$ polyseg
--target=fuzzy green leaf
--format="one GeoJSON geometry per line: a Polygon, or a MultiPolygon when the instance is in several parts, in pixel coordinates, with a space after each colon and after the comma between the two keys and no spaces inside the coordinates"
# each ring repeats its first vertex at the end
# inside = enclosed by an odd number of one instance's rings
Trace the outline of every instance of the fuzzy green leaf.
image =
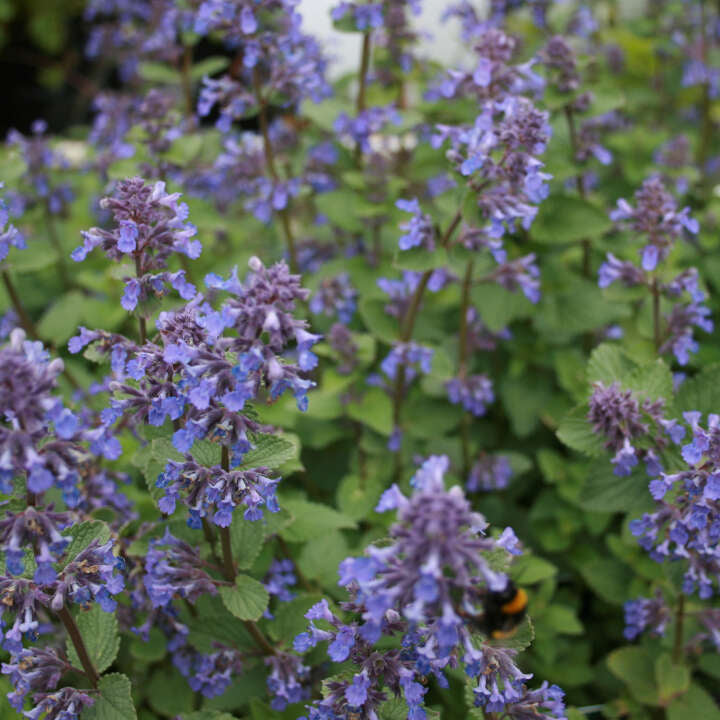
{"type": "Polygon", "coordinates": [[[355,521],[332,508],[321,504],[299,499],[288,499],[281,503],[294,517],[293,522],[281,532],[282,537],[289,542],[302,542],[325,535],[330,531],[343,528],[354,528],[356,525],[355,521]]]}
{"type": "Polygon", "coordinates": [[[265,536],[265,529],[261,521],[250,521],[244,518],[241,512],[236,512],[230,528],[231,544],[234,558],[239,568],[244,569],[250,568],[261,551],[265,536]]]}
{"type": "MultiPolygon", "coordinates": [[[[652,658],[645,649],[638,647],[623,647],[609,654],[607,664],[611,672],[628,687],[631,695],[641,703],[649,705],[659,705],[658,690],[655,683],[652,658]]],[[[695,717],[691,714],[684,717],[695,717]]]]}
{"type": "Polygon", "coordinates": [[[241,467],[243,469],[263,466],[272,469],[280,467],[289,461],[297,458],[299,454],[297,445],[287,438],[273,435],[261,435],[254,440],[255,447],[245,454],[241,467]]]}
{"type": "Polygon", "coordinates": [[[234,587],[221,587],[219,592],[225,607],[236,617],[242,620],[251,621],[259,620],[268,605],[269,599],[268,592],[260,582],[249,576],[241,574],[237,576],[234,587]]]}
{"type": "Polygon", "coordinates": [[[114,673],[103,676],[100,680],[98,685],[99,695],[94,705],[84,710],[81,716],[82,720],[136,720],[137,716],[131,694],[131,683],[127,676],[120,674],[114,673]]]}
{"type": "MultiPolygon", "coordinates": [[[[93,603],[88,610],[79,609],[75,617],[77,625],[93,664],[96,670],[101,673],[111,666],[118,654],[120,643],[117,620],[114,612],[104,612],[97,603],[93,603]]],[[[68,637],[66,646],[68,656],[72,664],[78,667],[83,667],[72,642],[68,637]]]]}
{"type": "Polygon", "coordinates": [[[73,560],[79,553],[90,545],[96,539],[99,544],[103,544],[110,539],[110,531],[108,527],[104,522],[98,521],[86,521],[70,527],[64,534],[72,538],[65,551],[64,556],[66,564],[73,560]]]}
{"type": "Polygon", "coordinates": [[[592,457],[602,456],[605,452],[602,438],[593,432],[592,427],[586,417],[587,411],[586,406],[580,406],[568,413],[561,423],[557,431],[557,436],[565,445],[586,455],[592,457]]]}

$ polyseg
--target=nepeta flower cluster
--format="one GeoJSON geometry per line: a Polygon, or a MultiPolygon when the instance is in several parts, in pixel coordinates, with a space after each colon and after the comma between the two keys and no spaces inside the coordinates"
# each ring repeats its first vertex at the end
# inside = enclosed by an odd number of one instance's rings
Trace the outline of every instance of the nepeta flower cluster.
{"type": "Polygon", "coordinates": [[[58,183],[53,176],[58,171],[66,170],[69,164],[65,157],[51,148],[46,135],[47,123],[43,120],[36,120],[31,127],[32,135],[28,137],[13,129],[8,133],[7,142],[18,150],[24,161],[26,166],[22,181],[22,192],[14,197],[22,208],[39,205],[48,213],[55,215],[64,214],[68,204],[74,199],[74,194],[69,184],[62,182],[58,183]]]}
{"type": "Polygon", "coordinates": [[[465,618],[482,615],[483,599],[488,592],[502,590],[508,582],[504,573],[491,567],[487,553],[518,553],[517,539],[508,527],[497,540],[484,536],[485,520],[471,509],[460,488],[444,489],[444,475],[450,465],[447,456],[431,456],[422,466],[411,481],[414,491],[408,499],[395,484],[382,495],[377,511],[398,510],[398,521],[390,528],[390,544],[367,547],[365,557],[346,559],[340,566],[340,584],[348,590],[351,600],[340,606],[355,619],[348,623],[331,611],[325,599],[313,607],[305,616],[311,621],[309,630],[295,638],[295,649],[302,652],[328,640],[328,656],[337,663],[349,659],[356,668],[354,675],[337,676],[327,687],[324,699],[309,707],[308,719],[333,720],[357,712],[373,718],[379,705],[392,694],[404,697],[411,718],[426,717],[422,707],[426,688],[418,681],[433,674],[441,686],[447,685],[443,670],[461,663],[470,677],[478,679],[474,692],[476,704],[491,712],[505,712],[511,717],[521,717],[524,711],[539,717],[562,717],[564,708],[560,689],[543,687],[531,693],[523,683],[531,677],[517,669],[513,659],[515,651],[492,646],[474,637],[465,618]],[[380,640],[385,636],[402,638],[402,649],[390,649],[380,640]]]}
{"type": "Polygon", "coordinates": [[[657,263],[666,259],[675,240],[681,236],[684,229],[695,233],[699,230],[697,222],[688,216],[688,207],[678,212],[673,198],[665,190],[660,180],[656,176],[646,180],[636,195],[638,204],[634,210],[625,200],[618,200],[618,209],[611,214],[612,219],[626,221],[634,231],[647,235],[649,243],[643,250],[642,270],[631,262],[620,260],[609,252],[606,260],[599,269],[598,276],[599,287],[604,288],[618,281],[627,287],[643,285],[656,297],[656,303],[662,297],[673,303],[669,313],[663,313],[664,324],[657,327],[655,340],[657,348],[661,354],[672,352],[681,366],[689,363],[689,353],[697,351],[699,347],[693,336],[694,328],[699,328],[706,332],[712,332],[713,326],[709,308],[704,305],[706,297],[700,286],[697,270],[693,268],[683,271],[667,282],[660,281],[656,274],[657,263]],[[678,302],[685,295],[689,296],[689,301],[678,302]]]}
{"type": "Polygon", "coordinates": [[[310,98],[317,102],[329,95],[330,89],[324,77],[326,61],[315,39],[301,32],[299,16],[292,0],[263,2],[262,15],[256,3],[223,2],[203,3],[195,20],[195,31],[217,33],[229,47],[237,52],[237,61],[233,63],[231,72],[218,78],[204,78],[198,104],[198,114],[206,117],[214,106],[219,106],[220,117],[216,125],[224,132],[230,132],[233,121],[241,118],[250,111],[264,106],[270,98],[277,98],[285,106],[296,106],[303,99],[310,98]]]}
{"type": "Polygon", "coordinates": [[[682,588],[684,593],[691,594],[697,589],[701,598],[711,597],[720,583],[720,562],[717,556],[717,546],[720,539],[720,473],[717,466],[720,461],[720,415],[708,415],[707,428],[702,428],[700,412],[688,412],[683,416],[692,429],[692,441],[682,447],[682,456],[689,469],[674,473],[661,473],[660,477],[650,483],[650,492],[658,504],[657,510],[631,522],[630,527],[642,546],[659,562],[669,559],[686,561],[687,565],[682,588]]]}
{"type": "MultiPolygon", "coordinates": [[[[24,236],[10,221],[10,212],[7,204],[4,198],[0,198],[0,262],[6,258],[9,252],[10,247],[15,247],[19,249],[24,249],[27,247],[24,236]]],[[[0,189],[3,189],[3,183],[0,183],[0,189]]]]}
{"type": "Polygon", "coordinates": [[[134,310],[138,305],[143,306],[151,297],[163,295],[169,283],[184,299],[191,299],[196,293],[195,287],[186,280],[185,270],[157,272],[167,266],[167,261],[174,252],[194,259],[200,255],[202,247],[199,241],[193,239],[197,231],[187,220],[189,211],[184,203],[179,203],[179,193],[166,193],[164,181],[151,186],[138,177],[119,182],[114,194],[103,199],[100,205],[111,211],[116,225],[113,230],[93,228],[83,233],[83,244],[71,254],[76,262],[82,262],[93,249],[100,246],[110,259],[119,262],[127,258],[134,264],[135,277],[126,278],[122,306],[127,310],[134,310]]]}
{"type": "Polygon", "coordinates": [[[337,317],[340,322],[346,324],[350,323],[355,312],[357,296],[357,291],[353,286],[348,273],[342,273],[333,277],[323,279],[309,303],[309,310],[316,314],[322,314],[337,317]]]}
{"type": "Polygon", "coordinates": [[[640,460],[644,461],[649,476],[656,476],[662,472],[662,466],[658,452],[669,444],[666,435],[676,444],[684,438],[685,428],[674,420],[665,418],[665,402],[661,399],[653,401],[647,398],[641,401],[631,390],[622,390],[616,382],[607,387],[602,382],[595,382],[589,402],[588,420],[593,426],[593,431],[604,438],[606,448],[615,453],[612,459],[615,474],[621,476],[629,475],[640,460]]]}
{"type": "Polygon", "coordinates": [[[653,271],[659,263],[667,257],[675,242],[683,237],[684,231],[697,234],[699,227],[697,221],[690,217],[688,206],[678,211],[675,199],[666,190],[658,177],[652,176],[644,181],[642,187],[635,193],[636,207],[631,206],[625,199],[618,200],[617,207],[610,216],[613,221],[626,226],[636,233],[645,237],[646,244],[642,250],[642,268],[646,271],[653,271]]]}
{"type": "Polygon", "coordinates": [[[470,471],[466,484],[466,488],[469,492],[503,490],[508,486],[513,473],[509,460],[504,456],[482,454],[475,462],[470,471]]]}

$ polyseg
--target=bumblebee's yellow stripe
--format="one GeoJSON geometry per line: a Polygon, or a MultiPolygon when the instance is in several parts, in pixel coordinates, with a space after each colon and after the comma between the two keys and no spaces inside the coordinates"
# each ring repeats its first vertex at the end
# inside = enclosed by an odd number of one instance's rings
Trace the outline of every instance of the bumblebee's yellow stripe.
{"type": "Polygon", "coordinates": [[[526,608],[528,601],[527,593],[522,589],[518,589],[513,599],[501,607],[501,611],[505,614],[512,615],[520,613],[526,608]]]}
{"type": "Polygon", "coordinates": [[[507,631],[498,630],[492,631],[491,636],[494,639],[504,639],[509,638],[515,635],[517,631],[517,627],[507,631]]]}

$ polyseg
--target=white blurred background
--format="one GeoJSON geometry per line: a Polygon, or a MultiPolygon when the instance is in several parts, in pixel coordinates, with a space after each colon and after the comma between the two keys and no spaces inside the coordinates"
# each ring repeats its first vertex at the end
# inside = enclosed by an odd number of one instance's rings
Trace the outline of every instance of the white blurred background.
{"type": "MultiPolygon", "coordinates": [[[[338,4],[338,0],[301,0],[299,10],[303,16],[304,28],[323,42],[332,59],[331,76],[335,77],[345,72],[356,70],[358,65],[361,45],[361,35],[357,33],[340,33],[333,28],[330,16],[331,9],[338,4]]],[[[455,20],[442,25],[440,18],[446,7],[450,4],[450,0],[424,0],[422,14],[414,20],[415,26],[426,36],[423,45],[423,54],[449,65],[455,64],[465,56],[465,50],[459,40],[459,25],[455,20]]],[[[483,0],[476,0],[475,5],[481,9],[484,5],[483,0]]]]}
{"type": "MultiPolygon", "coordinates": [[[[319,38],[327,49],[327,53],[333,60],[330,75],[336,77],[346,72],[357,70],[361,43],[360,33],[340,33],[333,28],[330,16],[331,9],[338,4],[340,0],[300,0],[299,9],[302,14],[305,30],[319,38]]],[[[442,24],[440,18],[452,0],[422,0],[422,14],[414,19],[415,26],[426,36],[422,46],[422,54],[437,60],[447,66],[455,66],[465,58],[470,57],[471,49],[463,46],[459,36],[459,21],[453,20],[442,24]]],[[[620,17],[631,17],[641,15],[645,12],[648,3],[660,2],[658,0],[619,0],[620,17]]],[[[589,5],[597,11],[602,12],[603,0],[590,0],[589,5]]],[[[488,0],[474,0],[473,4],[480,10],[487,8],[488,0]]],[[[554,0],[558,5],[570,0],[554,0]]]]}

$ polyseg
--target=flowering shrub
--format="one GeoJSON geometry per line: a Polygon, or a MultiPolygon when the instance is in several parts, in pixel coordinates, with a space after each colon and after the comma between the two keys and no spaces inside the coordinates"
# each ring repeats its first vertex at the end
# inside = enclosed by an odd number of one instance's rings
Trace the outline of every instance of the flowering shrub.
{"type": "Polygon", "coordinates": [[[334,79],[327,49],[305,31],[297,0],[87,0],[87,59],[113,78],[95,94],[88,126],[63,140],[42,120],[10,132],[1,154],[0,269],[4,288],[0,336],[0,676],[11,714],[46,720],[300,720],[577,720],[586,716],[717,720],[720,637],[720,356],[713,339],[719,288],[718,7],[706,2],[597,2],[447,2],[442,18],[467,50],[463,61],[446,67],[425,58],[414,18],[424,10],[422,1],[337,2],[330,15],[336,29],[360,39],[358,70],[334,79]]]}

